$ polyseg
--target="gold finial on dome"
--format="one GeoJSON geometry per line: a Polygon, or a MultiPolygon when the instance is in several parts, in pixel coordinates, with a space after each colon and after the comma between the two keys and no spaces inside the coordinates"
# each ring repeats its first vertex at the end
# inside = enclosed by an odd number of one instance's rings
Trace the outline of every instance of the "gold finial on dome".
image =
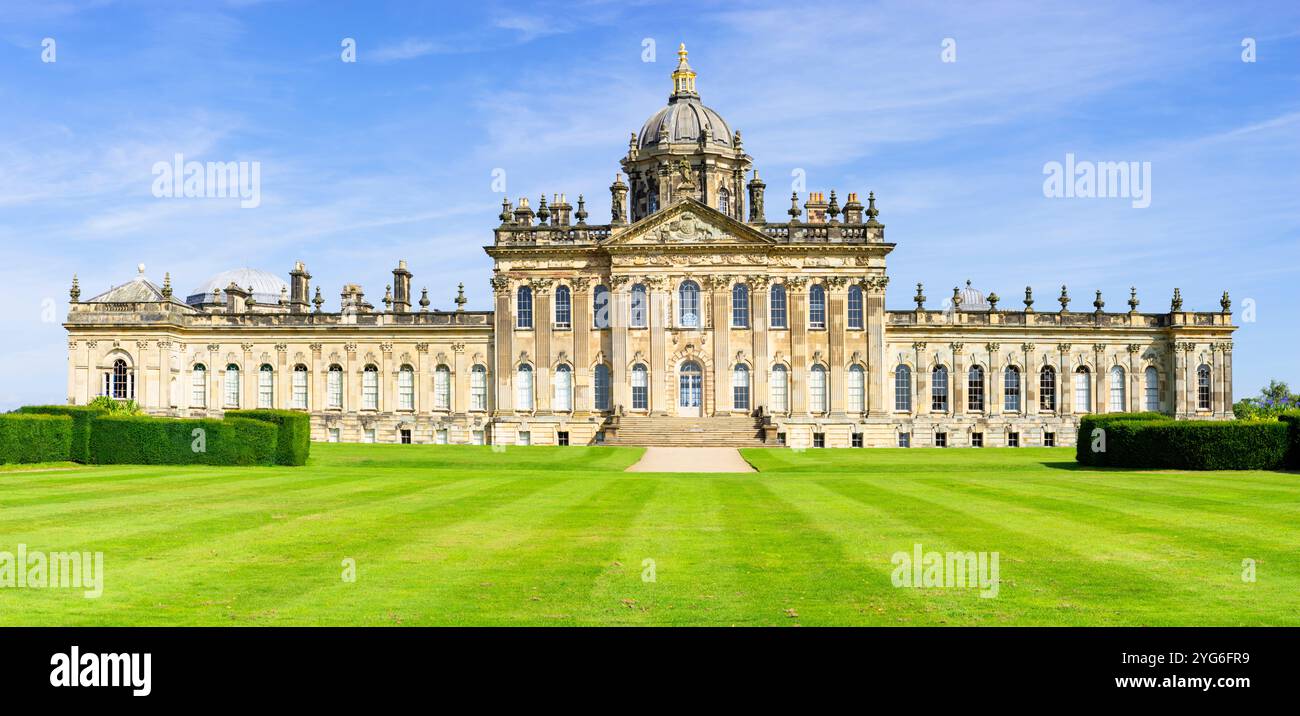
{"type": "Polygon", "coordinates": [[[679,61],[672,75],[673,83],[673,92],[671,99],[683,97],[698,97],[695,87],[696,74],[690,67],[687,60],[688,54],[684,42],[679,45],[678,53],[679,61]]]}

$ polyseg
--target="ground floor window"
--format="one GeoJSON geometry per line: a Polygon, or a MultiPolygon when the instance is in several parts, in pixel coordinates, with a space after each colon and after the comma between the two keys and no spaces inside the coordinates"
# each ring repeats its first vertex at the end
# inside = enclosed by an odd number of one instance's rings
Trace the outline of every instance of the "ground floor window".
{"type": "Polygon", "coordinates": [[[519,431],[517,434],[516,444],[520,446],[527,446],[531,445],[531,435],[530,431],[519,431]]]}
{"type": "Polygon", "coordinates": [[[563,446],[568,446],[570,443],[569,432],[565,431],[559,431],[557,434],[557,439],[558,445],[563,446]]]}
{"type": "Polygon", "coordinates": [[[971,435],[971,447],[983,447],[984,443],[983,438],[984,437],[982,432],[973,432],[971,435]]]}
{"type": "Polygon", "coordinates": [[[1008,447],[1020,447],[1019,432],[1009,432],[1007,442],[1008,447]]]}
{"type": "Polygon", "coordinates": [[[818,448],[825,448],[825,433],[818,432],[813,434],[813,447],[818,448]]]}
{"type": "Polygon", "coordinates": [[[935,447],[947,447],[947,436],[945,432],[939,432],[935,434],[935,447]]]}
{"type": "Polygon", "coordinates": [[[327,441],[333,443],[338,443],[341,441],[340,430],[339,428],[329,428],[327,434],[327,441]]]}
{"type": "Polygon", "coordinates": [[[371,444],[376,442],[376,430],[372,428],[363,429],[362,440],[363,443],[371,444]]]}
{"type": "Polygon", "coordinates": [[[776,435],[776,441],[777,445],[782,446],[786,445],[786,433],[778,432],[776,435]]]}
{"type": "Polygon", "coordinates": [[[412,431],[409,429],[400,429],[400,440],[401,444],[412,444],[412,431]]]}
{"type": "Polygon", "coordinates": [[[441,445],[449,444],[449,432],[446,428],[435,431],[435,443],[441,445]]]}
{"type": "Polygon", "coordinates": [[[475,445],[485,445],[485,433],[481,430],[476,430],[471,432],[471,442],[475,445]]]}
{"type": "Polygon", "coordinates": [[[1056,443],[1055,437],[1055,433],[1051,432],[1045,432],[1044,434],[1043,443],[1045,447],[1055,447],[1056,443]]]}
{"type": "Polygon", "coordinates": [[[851,439],[851,446],[855,448],[862,448],[864,445],[864,438],[862,433],[853,433],[851,439]]]}
{"type": "Polygon", "coordinates": [[[910,447],[910,433],[902,432],[898,434],[898,447],[902,448],[906,448],[910,447]]]}

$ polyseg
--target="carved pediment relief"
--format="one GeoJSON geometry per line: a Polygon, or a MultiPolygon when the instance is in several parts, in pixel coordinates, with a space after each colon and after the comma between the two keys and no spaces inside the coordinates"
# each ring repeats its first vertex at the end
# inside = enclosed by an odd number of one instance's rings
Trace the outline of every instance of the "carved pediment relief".
{"type": "Polygon", "coordinates": [[[635,245],[688,246],[699,244],[769,244],[773,242],[769,237],[743,223],[739,222],[692,198],[685,198],[632,226],[610,241],[610,245],[635,245]]]}

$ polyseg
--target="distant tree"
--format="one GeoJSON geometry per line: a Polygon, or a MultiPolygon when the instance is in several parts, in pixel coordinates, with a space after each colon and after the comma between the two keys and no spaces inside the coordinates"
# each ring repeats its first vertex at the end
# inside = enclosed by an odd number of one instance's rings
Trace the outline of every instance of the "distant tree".
{"type": "Polygon", "coordinates": [[[1269,384],[1261,390],[1259,397],[1248,397],[1237,402],[1234,406],[1234,415],[1239,419],[1272,420],[1279,414],[1285,411],[1300,409],[1300,395],[1291,393],[1288,384],[1282,381],[1270,380],[1269,384]]]}

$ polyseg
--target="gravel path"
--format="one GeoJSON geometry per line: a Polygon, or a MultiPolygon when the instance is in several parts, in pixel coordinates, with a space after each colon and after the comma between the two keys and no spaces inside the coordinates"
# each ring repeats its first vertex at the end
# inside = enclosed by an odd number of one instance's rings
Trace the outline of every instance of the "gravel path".
{"type": "Polygon", "coordinates": [[[709,448],[647,447],[641,460],[626,470],[632,472],[726,473],[755,472],[754,468],[741,457],[737,449],[727,447],[709,448]]]}

